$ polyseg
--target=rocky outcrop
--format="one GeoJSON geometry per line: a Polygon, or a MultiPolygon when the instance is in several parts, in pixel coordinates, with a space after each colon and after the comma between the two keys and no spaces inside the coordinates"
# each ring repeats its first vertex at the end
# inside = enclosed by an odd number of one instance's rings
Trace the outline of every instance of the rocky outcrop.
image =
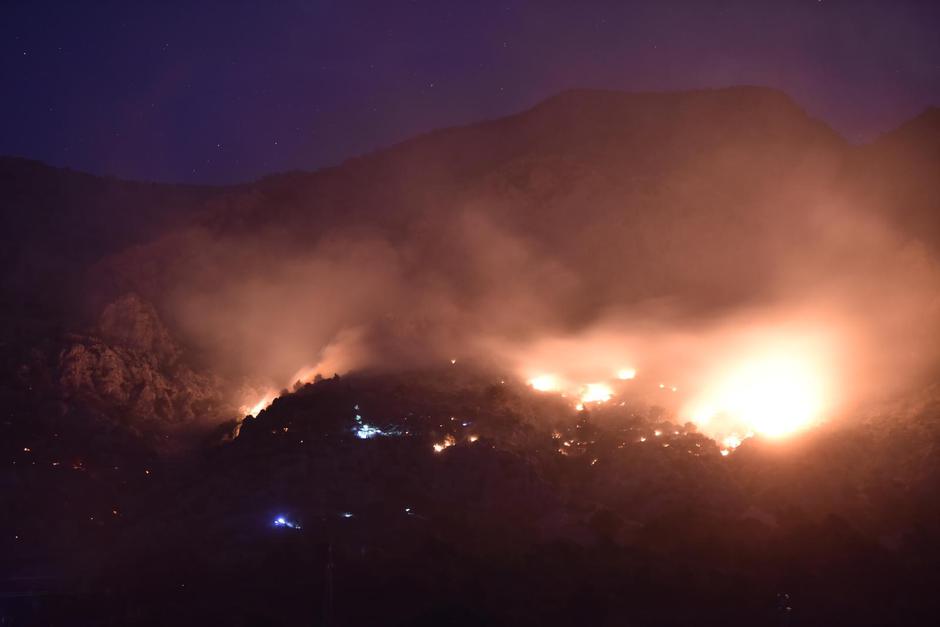
{"type": "Polygon", "coordinates": [[[220,395],[221,383],[217,378],[195,371],[182,358],[182,351],[162,322],[153,306],[134,295],[125,295],[107,306],[102,313],[96,328],[91,334],[71,336],[71,344],[61,351],[58,361],[58,382],[64,396],[71,401],[89,404],[133,427],[168,429],[190,425],[196,421],[215,418],[224,412],[224,403],[220,395]]]}
{"type": "Polygon", "coordinates": [[[97,329],[101,338],[108,343],[142,353],[151,354],[163,362],[170,363],[174,362],[180,357],[180,350],[161,321],[154,307],[134,294],[127,294],[106,306],[100,316],[97,329]]]}

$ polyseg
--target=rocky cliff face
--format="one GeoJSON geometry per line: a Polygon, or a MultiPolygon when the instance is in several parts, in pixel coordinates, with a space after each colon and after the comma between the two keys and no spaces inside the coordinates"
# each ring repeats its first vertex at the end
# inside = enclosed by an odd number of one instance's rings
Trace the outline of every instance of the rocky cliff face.
{"type": "Polygon", "coordinates": [[[121,420],[133,428],[163,430],[195,426],[196,421],[217,418],[225,413],[225,404],[220,395],[221,383],[217,378],[195,371],[181,358],[182,352],[162,322],[153,306],[134,295],[125,295],[107,306],[102,313],[95,329],[90,334],[70,336],[71,344],[62,350],[58,359],[58,381],[62,394],[67,400],[92,405],[121,420]]]}

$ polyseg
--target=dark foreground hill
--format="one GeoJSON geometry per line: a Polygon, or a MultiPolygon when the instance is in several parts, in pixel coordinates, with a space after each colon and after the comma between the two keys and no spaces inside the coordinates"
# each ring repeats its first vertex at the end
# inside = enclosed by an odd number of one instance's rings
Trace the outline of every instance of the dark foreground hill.
{"type": "Polygon", "coordinates": [[[940,511],[934,497],[940,476],[936,407],[925,408],[914,418],[897,416],[814,433],[790,448],[750,440],[728,458],[694,429],[669,422],[655,409],[616,404],[578,413],[560,399],[464,366],[444,370],[341,377],[307,385],[245,423],[238,438],[184,462],[151,457],[124,444],[83,441],[64,429],[59,438],[33,438],[29,452],[9,452],[18,467],[3,514],[5,566],[25,581],[6,580],[0,605],[8,624],[459,625],[608,625],[753,624],[826,625],[932,624],[937,612],[935,565],[940,553],[940,511]]]}
{"type": "MultiPolygon", "coordinates": [[[[940,543],[938,416],[931,392],[899,409],[818,428],[782,447],[750,439],[731,455],[663,410],[636,403],[577,412],[557,398],[534,394],[513,373],[491,368],[436,368],[485,340],[522,342],[585,329],[614,313],[664,302],[675,319],[707,319],[779,298],[780,286],[829,297],[846,286],[819,281],[845,274],[872,290],[851,303],[861,320],[906,308],[930,314],[935,284],[911,278],[885,251],[901,250],[928,276],[940,244],[936,109],[867,146],[852,147],[778,92],[754,87],[674,94],[569,91],[513,117],[432,133],[320,172],[284,174],[239,187],[210,189],[119,182],[5,158],[0,163],[0,207],[3,223],[0,461],[0,619],[11,625],[580,624],[934,624],[940,543]],[[352,330],[361,338],[353,374],[300,387],[231,435],[244,385],[281,384],[352,330]],[[855,239],[873,219],[882,238],[855,239]]],[[[930,340],[935,320],[903,327],[930,340]]]]}

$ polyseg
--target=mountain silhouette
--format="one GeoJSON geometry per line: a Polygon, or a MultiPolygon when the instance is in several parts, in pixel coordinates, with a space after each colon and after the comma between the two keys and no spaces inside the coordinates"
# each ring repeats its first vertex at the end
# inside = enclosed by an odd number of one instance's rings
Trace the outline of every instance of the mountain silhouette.
{"type": "Polygon", "coordinates": [[[432,132],[317,172],[290,172],[235,186],[205,187],[118,181],[13,158],[0,159],[0,214],[3,226],[0,456],[6,505],[0,513],[0,615],[14,624],[526,624],[933,624],[938,611],[935,568],[940,555],[940,439],[935,347],[940,139],[937,108],[864,146],[852,145],[775,89],[737,87],[672,94],[569,90],[513,116],[432,132]],[[574,398],[539,392],[524,382],[512,351],[567,337],[556,366],[578,361],[578,341],[616,353],[619,334],[662,339],[640,356],[670,376],[718,354],[751,346],[722,331],[747,327],[770,309],[785,317],[819,302],[832,317],[824,339],[855,331],[849,356],[837,370],[860,400],[851,413],[779,442],[757,435],[730,452],[661,400],[683,393],[642,370],[622,382],[623,401],[576,406],[574,398]],[[634,383],[655,387],[655,400],[628,392],[634,383]]]}

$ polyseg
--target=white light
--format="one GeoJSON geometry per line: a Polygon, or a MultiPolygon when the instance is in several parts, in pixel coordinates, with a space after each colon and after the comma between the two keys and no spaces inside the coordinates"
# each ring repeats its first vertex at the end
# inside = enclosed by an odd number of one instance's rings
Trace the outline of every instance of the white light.
{"type": "Polygon", "coordinates": [[[559,388],[559,384],[557,380],[553,375],[548,374],[544,374],[533,377],[527,382],[532,388],[538,391],[543,392],[555,391],[559,388]]]}
{"type": "Polygon", "coordinates": [[[279,516],[274,520],[273,525],[279,527],[285,527],[297,530],[301,530],[301,526],[297,523],[289,520],[282,516],[279,516]]]}
{"type": "Polygon", "coordinates": [[[605,402],[610,399],[613,393],[610,387],[603,383],[592,383],[585,386],[584,387],[581,398],[581,403],[601,402],[605,402]]]}
{"type": "Polygon", "coordinates": [[[367,424],[363,424],[360,426],[352,428],[354,432],[359,439],[370,439],[377,436],[382,436],[386,434],[383,431],[377,428],[367,424]]]}
{"type": "MultiPolygon", "coordinates": [[[[717,375],[705,393],[686,410],[693,422],[718,438],[730,435],[742,440],[752,432],[773,438],[782,437],[801,430],[817,422],[824,410],[824,392],[823,375],[811,356],[793,355],[784,352],[757,356],[743,361],[717,375]]],[[[732,449],[737,445],[725,446],[732,449]]]]}

